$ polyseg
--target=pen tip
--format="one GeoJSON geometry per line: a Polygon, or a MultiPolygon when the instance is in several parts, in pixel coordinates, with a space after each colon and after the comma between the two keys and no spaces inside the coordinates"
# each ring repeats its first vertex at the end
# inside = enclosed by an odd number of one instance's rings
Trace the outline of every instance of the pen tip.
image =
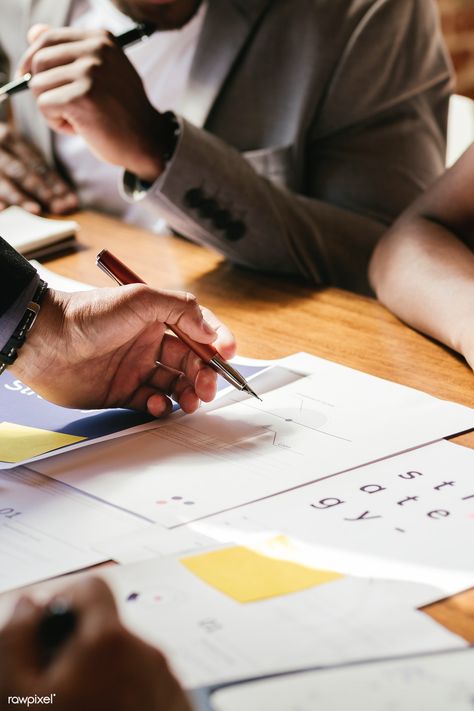
{"type": "Polygon", "coordinates": [[[262,402],[262,400],[247,384],[246,388],[245,388],[247,393],[250,394],[261,402],[262,402]]]}

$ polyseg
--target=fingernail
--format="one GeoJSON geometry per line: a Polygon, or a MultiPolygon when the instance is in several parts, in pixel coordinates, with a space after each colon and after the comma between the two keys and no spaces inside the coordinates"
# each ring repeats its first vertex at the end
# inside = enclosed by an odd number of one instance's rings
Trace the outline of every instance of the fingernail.
{"type": "Polygon", "coordinates": [[[35,606],[31,599],[23,595],[18,599],[15,605],[13,613],[15,617],[25,617],[31,614],[31,613],[35,608],[35,606]]]}
{"type": "Polygon", "coordinates": [[[166,396],[156,394],[158,395],[152,395],[147,401],[147,409],[150,414],[154,417],[159,418],[164,417],[171,413],[173,406],[171,400],[166,396]]]}
{"type": "Polygon", "coordinates": [[[203,321],[203,326],[205,331],[210,335],[216,335],[216,331],[215,330],[209,323],[204,320],[203,321]]]}

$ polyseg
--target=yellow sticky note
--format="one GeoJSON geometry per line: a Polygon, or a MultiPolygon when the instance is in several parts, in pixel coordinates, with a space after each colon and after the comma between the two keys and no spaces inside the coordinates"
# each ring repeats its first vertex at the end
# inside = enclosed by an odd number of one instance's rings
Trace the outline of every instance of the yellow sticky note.
{"type": "Polygon", "coordinates": [[[340,573],[314,569],[291,561],[270,557],[245,547],[236,546],[203,554],[195,555],[181,559],[181,563],[204,582],[241,603],[253,602],[296,592],[333,581],[343,577],[340,573]]]}
{"type": "Polygon", "coordinates": [[[68,445],[74,444],[85,439],[85,438],[47,430],[5,422],[0,422],[0,461],[14,463],[40,455],[68,445]]]}

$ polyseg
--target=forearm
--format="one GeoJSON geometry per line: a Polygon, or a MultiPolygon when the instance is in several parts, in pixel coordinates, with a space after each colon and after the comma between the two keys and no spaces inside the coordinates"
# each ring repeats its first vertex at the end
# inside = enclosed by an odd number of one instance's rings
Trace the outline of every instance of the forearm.
{"type": "Polygon", "coordinates": [[[39,282],[39,278],[34,268],[6,242],[0,238],[0,279],[2,286],[0,293],[0,349],[2,349],[15,330],[24,314],[27,306],[34,294],[39,282]]]}
{"type": "Polygon", "coordinates": [[[272,179],[258,174],[244,156],[215,136],[184,122],[182,136],[166,175],[145,193],[135,195],[136,200],[143,200],[143,206],[155,211],[178,233],[217,250],[233,263],[263,271],[301,276],[315,284],[342,284],[357,291],[367,292],[367,265],[373,247],[385,228],[382,223],[325,201],[299,195],[282,186],[284,176],[272,175],[272,179]]]}
{"type": "Polygon", "coordinates": [[[474,255],[472,250],[447,229],[423,217],[416,216],[398,222],[390,232],[379,243],[372,258],[369,271],[371,283],[379,299],[400,318],[416,329],[440,341],[455,350],[461,352],[474,366],[474,339],[471,333],[472,317],[474,310],[474,255]]]}

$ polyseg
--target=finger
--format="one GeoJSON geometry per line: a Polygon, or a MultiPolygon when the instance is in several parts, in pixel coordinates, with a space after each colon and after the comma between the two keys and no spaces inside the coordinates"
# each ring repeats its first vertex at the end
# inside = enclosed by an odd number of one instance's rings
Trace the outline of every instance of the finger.
{"type": "Polygon", "coordinates": [[[234,357],[236,350],[236,340],[231,330],[209,309],[205,307],[201,307],[201,310],[206,321],[208,323],[214,328],[217,334],[217,337],[213,344],[223,358],[228,359],[234,357]]]}
{"type": "Polygon", "coordinates": [[[187,292],[179,292],[163,291],[157,294],[157,309],[166,322],[171,325],[176,325],[191,338],[203,343],[210,343],[214,341],[217,335],[214,328],[209,324],[205,320],[201,309],[195,296],[187,292]]]}
{"type": "MultiPolygon", "coordinates": [[[[90,89],[91,83],[91,78],[82,75],[81,77],[72,81],[68,80],[62,84],[50,89],[44,91],[37,96],[37,104],[51,127],[55,130],[57,124],[65,121],[71,123],[70,117],[65,111],[76,101],[86,96],[90,89]]],[[[69,69],[65,67],[60,70],[65,74],[69,69]]]]}
{"type": "Polygon", "coordinates": [[[139,309],[142,320],[148,326],[159,323],[164,324],[177,325],[192,339],[202,343],[212,343],[217,335],[215,331],[205,320],[195,297],[188,293],[163,290],[157,291],[142,284],[124,287],[122,291],[122,298],[127,300],[134,313],[139,309]]]}
{"type": "Polygon", "coordinates": [[[23,56],[19,64],[19,71],[24,74],[32,71],[32,66],[33,58],[37,52],[45,48],[56,45],[62,45],[83,40],[87,38],[101,38],[105,41],[109,40],[112,45],[113,40],[109,34],[102,30],[97,30],[87,31],[78,29],[64,28],[50,29],[42,32],[34,40],[23,56]]]}
{"type": "Polygon", "coordinates": [[[27,36],[27,40],[30,45],[38,39],[42,34],[50,29],[48,25],[39,23],[32,26],[28,31],[27,36]]]}
{"type": "MultiPolygon", "coordinates": [[[[156,387],[157,391],[163,392],[172,397],[174,401],[178,402],[184,411],[188,413],[193,412],[199,407],[201,400],[208,402],[214,398],[217,390],[217,377],[215,372],[200,362],[197,370],[195,376],[191,379],[183,373],[160,364],[150,379],[149,384],[156,387]]],[[[197,358],[193,353],[191,359],[197,358]]]]}
{"type": "MultiPolygon", "coordinates": [[[[46,163],[38,150],[26,141],[16,135],[10,135],[5,149],[0,149],[0,170],[14,183],[19,186],[31,197],[35,198],[52,212],[61,213],[77,209],[78,205],[78,199],[66,182],[52,169],[46,163]]],[[[30,211],[39,212],[39,206],[34,210],[30,208],[30,211]]]]}
{"type": "Polygon", "coordinates": [[[57,600],[71,609],[76,614],[76,622],[73,633],[64,643],[58,653],[50,662],[47,672],[48,681],[52,688],[59,687],[64,680],[74,677],[81,662],[88,658],[104,640],[111,640],[110,632],[121,629],[115,600],[109,588],[104,581],[96,577],[87,577],[66,588],[50,602],[57,600]]]}
{"type": "MultiPolygon", "coordinates": [[[[97,66],[99,60],[92,58],[85,58],[72,63],[58,66],[46,70],[34,75],[29,84],[29,88],[37,99],[48,92],[68,86],[81,79],[86,78],[92,66],[97,66]]],[[[81,82],[84,87],[89,86],[89,82],[81,82]]],[[[61,102],[56,99],[56,103],[58,106],[61,102]]],[[[60,91],[55,93],[60,96],[60,91]]]]}
{"type": "Polygon", "coordinates": [[[11,128],[8,123],[4,122],[0,122],[0,145],[3,145],[5,143],[9,143],[12,137],[13,133],[12,129],[11,128]]]}
{"type": "MultiPolygon", "coordinates": [[[[198,409],[200,402],[193,385],[182,373],[174,373],[168,377],[171,377],[171,384],[169,392],[174,401],[178,403],[183,411],[189,414],[198,409]]],[[[148,407],[152,406],[155,407],[154,403],[158,395],[154,395],[148,399],[148,407]]]]}
{"type": "Polygon", "coordinates": [[[17,187],[15,183],[5,176],[0,174],[0,201],[8,205],[17,205],[34,214],[40,214],[42,210],[40,204],[31,198],[17,187]]]}
{"type": "Polygon", "coordinates": [[[169,398],[158,392],[154,391],[149,393],[147,396],[146,405],[146,409],[153,417],[162,418],[168,416],[173,410],[173,404],[169,398]]]}
{"type": "MultiPolygon", "coordinates": [[[[0,150],[0,172],[14,184],[17,189],[21,184],[21,189],[30,199],[35,198],[34,203],[37,201],[47,207],[55,199],[52,190],[45,183],[43,177],[34,172],[32,163],[28,164],[27,162],[20,159],[13,154],[1,149],[0,150]]],[[[15,200],[15,204],[20,204],[20,200],[18,196],[13,194],[11,198],[15,200]]],[[[38,203],[37,207],[31,209],[38,212],[41,209],[38,203]]],[[[75,204],[76,201],[73,202],[68,200],[68,204],[75,204]]],[[[64,195],[60,200],[65,201],[64,195]]]]}
{"type": "MultiPolygon", "coordinates": [[[[96,37],[91,37],[63,44],[49,46],[39,49],[32,58],[31,67],[34,80],[40,75],[54,69],[72,65],[78,60],[82,58],[94,57],[97,53],[98,49],[101,45],[102,39],[100,40],[96,37]]],[[[33,80],[30,80],[29,87],[34,86],[33,80]]]]}
{"type": "Polygon", "coordinates": [[[47,164],[39,151],[31,144],[19,137],[14,137],[9,146],[9,150],[22,161],[26,164],[31,171],[42,180],[43,184],[50,190],[52,198],[68,196],[72,197],[77,205],[77,199],[71,187],[57,172],[47,164]]]}
{"type": "Polygon", "coordinates": [[[36,604],[29,598],[22,595],[17,602],[11,617],[7,624],[0,633],[0,657],[4,660],[10,660],[13,664],[21,662],[23,670],[39,667],[39,653],[37,641],[38,626],[44,612],[44,608],[36,604]]]}
{"type": "Polygon", "coordinates": [[[153,384],[147,383],[139,386],[128,400],[125,406],[138,411],[147,412],[157,418],[165,417],[171,413],[173,408],[173,404],[170,399],[165,393],[153,386],[153,384]]]}
{"type": "Polygon", "coordinates": [[[156,360],[166,367],[171,369],[176,372],[184,373],[190,382],[194,382],[197,375],[200,370],[207,366],[200,357],[190,350],[188,346],[175,336],[168,333],[163,336],[157,356],[156,360]]]}
{"type": "Polygon", "coordinates": [[[198,400],[208,402],[215,398],[217,386],[217,375],[201,359],[176,337],[166,334],[162,339],[160,351],[157,360],[166,367],[156,370],[150,382],[156,387],[171,394],[173,398],[181,403],[179,399],[179,393],[173,387],[171,373],[182,373],[188,384],[195,391],[198,400]]]}

